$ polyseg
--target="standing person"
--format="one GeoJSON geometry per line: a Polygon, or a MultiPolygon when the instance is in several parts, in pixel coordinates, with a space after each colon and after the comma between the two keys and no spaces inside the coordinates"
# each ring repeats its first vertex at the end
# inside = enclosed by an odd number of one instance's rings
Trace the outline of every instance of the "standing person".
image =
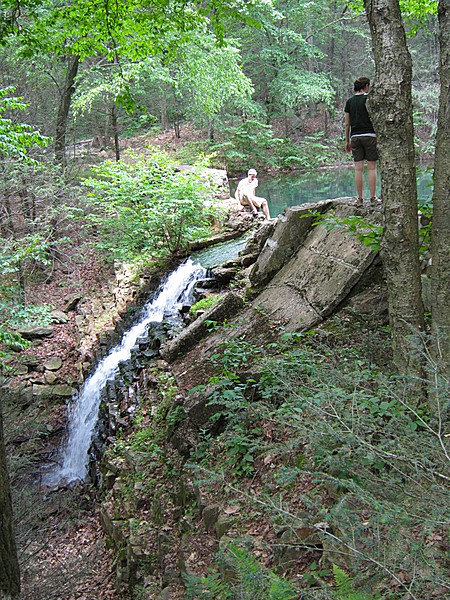
{"type": "Polygon", "coordinates": [[[370,202],[372,206],[375,206],[378,200],[376,197],[376,181],[377,177],[376,164],[378,157],[376,135],[366,107],[366,103],[370,87],[370,80],[366,77],[360,77],[354,83],[354,95],[348,99],[345,105],[345,118],[346,152],[352,152],[355,170],[355,181],[357,193],[357,206],[363,206],[363,180],[364,160],[367,160],[369,189],[370,191],[370,202]]]}
{"type": "Polygon", "coordinates": [[[248,176],[240,181],[235,192],[235,197],[242,207],[241,210],[246,206],[250,206],[253,216],[256,216],[259,208],[261,208],[267,220],[270,219],[270,214],[267,201],[265,198],[257,197],[255,192],[258,185],[257,172],[255,169],[249,169],[248,176]]]}

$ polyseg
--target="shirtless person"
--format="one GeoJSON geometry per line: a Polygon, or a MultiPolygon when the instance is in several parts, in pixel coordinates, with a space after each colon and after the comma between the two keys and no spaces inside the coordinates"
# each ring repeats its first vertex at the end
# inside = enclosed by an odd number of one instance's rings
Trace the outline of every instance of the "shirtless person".
{"type": "Polygon", "coordinates": [[[257,197],[255,193],[256,188],[258,185],[258,181],[256,177],[257,173],[255,169],[250,169],[248,172],[248,176],[240,181],[235,192],[235,198],[240,203],[242,211],[246,205],[250,207],[254,216],[256,216],[259,208],[261,208],[267,220],[270,219],[270,215],[267,201],[265,198],[257,197]]]}

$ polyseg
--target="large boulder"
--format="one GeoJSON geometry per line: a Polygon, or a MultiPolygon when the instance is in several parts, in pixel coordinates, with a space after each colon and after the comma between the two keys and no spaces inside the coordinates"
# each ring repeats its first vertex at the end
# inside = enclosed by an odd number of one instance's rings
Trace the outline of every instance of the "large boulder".
{"type": "Polygon", "coordinates": [[[236,315],[244,305],[243,298],[232,292],[228,292],[218,303],[208,309],[189,326],[185,329],[175,338],[166,342],[162,347],[160,351],[161,355],[164,359],[169,361],[173,360],[179,355],[184,353],[206,336],[209,332],[209,327],[208,322],[215,321],[219,323],[223,323],[227,319],[236,315]]]}
{"type": "MultiPolygon", "coordinates": [[[[272,278],[269,283],[255,299],[253,304],[258,306],[269,318],[283,325],[286,331],[305,330],[314,326],[330,315],[349,295],[374,262],[376,254],[343,227],[335,227],[330,229],[322,223],[310,229],[300,242],[296,251],[286,263],[272,278]]],[[[346,218],[354,213],[353,207],[343,202],[333,202],[336,217],[346,218]]]]}
{"type": "Polygon", "coordinates": [[[287,263],[302,244],[309,232],[315,217],[310,214],[314,212],[324,213],[329,210],[340,201],[330,200],[317,203],[287,208],[278,218],[274,229],[271,235],[265,242],[258,259],[250,275],[250,282],[256,288],[260,288],[268,283],[273,276],[287,263]]]}

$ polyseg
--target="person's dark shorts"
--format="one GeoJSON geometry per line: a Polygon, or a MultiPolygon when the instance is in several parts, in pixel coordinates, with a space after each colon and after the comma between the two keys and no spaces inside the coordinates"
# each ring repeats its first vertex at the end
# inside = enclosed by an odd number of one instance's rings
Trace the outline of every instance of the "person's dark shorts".
{"type": "Polygon", "coordinates": [[[376,137],[372,136],[357,136],[351,138],[351,148],[353,159],[356,162],[364,160],[370,161],[374,161],[378,160],[377,142],[376,137]]]}

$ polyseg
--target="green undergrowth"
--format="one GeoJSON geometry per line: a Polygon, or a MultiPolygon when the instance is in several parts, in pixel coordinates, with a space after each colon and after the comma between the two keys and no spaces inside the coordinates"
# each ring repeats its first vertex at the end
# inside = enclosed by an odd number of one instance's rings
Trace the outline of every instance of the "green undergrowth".
{"type": "MultiPolygon", "coordinates": [[[[214,376],[192,392],[214,409],[211,421],[199,432],[189,422],[189,411],[171,372],[156,366],[147,370],[132,428],[118,437],[105,456],[105,463],[120,468],[112,484],[108,473],[104,476],[103,502],[142,558],[138,570],[140,580],[133,589],[157,595],[160,574],[167,571],[167,561],[178,560],[177,586],[183,586],[186,600],[217,600],[250,598],[254,600],[304,599],[358,600],[445,597],[450,588],[448,524],[449,485],[448,430],[444,419],[437,423],[426,402],[411,397],[411,383],[392,375],[389,351],[389,330],[376,324],[371,316],[346,311],[319,329],[305,333],[285,333],[275,342],[258,347],[239,337],[237,328],[229,324],[214,330],[223,337],[210,357],[214,376]],[[203,508],[219,506],[226,524],[220,535],[216,526],[207,529],[203,508]],[[176,435],[184,440],[182,455],[171,445],[176,435]]],[[[446,414],[449,384],[441,380],[430,358],[429,397],[446,414]]]]}
{"type": "MultiPolygon", "coordinates": [[[[370,329],[368,323],[347,317],[330,321],[323,330],[302,334],[286,334],[276,343],[257,348],[234,336],[231,328],[225,328],[220,350],[212,358],[217,371],[207,384],[195,392],[209,393],[209,403],[217,408],[213,420],[223,424],[217,436],[204,429],[188,463],[200,488],[226,502],[242,503],[243,508],[233,524],[237,530],[245,530],[245,519],[256,513],[276,532],[290,532],[290,545],[304,549],[304,562],[299,557],[296,566],[277,561],[273,549],[265,554],[269,569],[259,566],[259,575],[266,583],[265,591],[249,596],[247,581],[252,569],[234,574],[232,581],[222,581],[223,566],[210,571],[205,580],[195,578],[190,598],[279,598],[269,593],[272,574],[278,576],[302,598],[429,598],[431,593],[444,598],[450,592],[449,565],[448,513],[450,472],[447,422],[430,418],[429,405],[410,396],[411,385],[389,372],[388,331],[370,329]],[[339,594],[338,579],[342,586],[346,576],[349,592],[339,594]],[[305,528],[311,531],[312,542],[304,537],[305,528]],[[312,553],[320,552],[319,564],[312,553]],[[215,584],[220,591],[211,596],[215,584]]],[[[449,398],[447,382],[440,380],[430,359],[429,401],[441,406],[441,416],[446,413],[449,398]]]]}
{"type": "Polygon", "coordinates": [[[204,311],[217,304],[222,297],[218,294],[213,294],[206,297],[193,304],[190,309],[190,313],[195,317],[196,317],[199,311],[204,311]]]}

